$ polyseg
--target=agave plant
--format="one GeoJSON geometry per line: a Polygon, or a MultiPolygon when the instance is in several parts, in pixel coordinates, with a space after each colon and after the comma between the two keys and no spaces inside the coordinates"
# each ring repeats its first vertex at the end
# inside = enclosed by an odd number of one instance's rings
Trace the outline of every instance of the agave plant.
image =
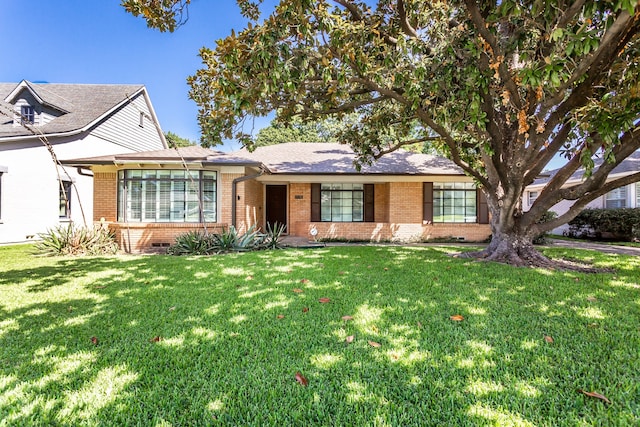
{"type": "Polygon", "coordinates": [[[92,228],[75,226],[72,222],[66,225],[61,225],[52,229],[48,229],[45,233],[39,233],[38,236],[41,240],[35,245],[35,249],[38,254],[45,255],[102,255],[115,254],[118,250],[118,246],[115,240],[113,233],[107,229],[100,227],[96,227],[92,228]]]}
{"type": "Polygon", "coordinates": [[[262,234],[261,237],[260,247],[263,249],[282,249],[282,238],[286,229],[286,225],[278,222],[275,222],[273,226],[267,222],[265,233],[262,234]]]}
{"type": "Polygon", "coordinates": [[[198,230],[186,232],[180,235],[175,238],[175,243],[168,248],[167,253],[171,255],[207,255],[215,252],[215,240],[214,235],[208,234],[198,230]]]}

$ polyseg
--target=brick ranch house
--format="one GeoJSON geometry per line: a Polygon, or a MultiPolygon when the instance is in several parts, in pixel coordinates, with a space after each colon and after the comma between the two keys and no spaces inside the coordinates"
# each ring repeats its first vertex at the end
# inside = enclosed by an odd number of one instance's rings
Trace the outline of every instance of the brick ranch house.
{"type": "Polygon", "coordinates": [[[382,241],[412,241],[451,238],[468,241],[483,241],[491,235],[485,198],[471,180],[449,160],[435,156],[399,151],[386,155],[376,162],[357,171],[353,163],[355,156],[349,146],[331,143],[288,143],[257,148],[253,153],[242,150],[230,153],[223,153],[196,146],[184,148],[69,160],[67,164],[92,170],[94,177],[94,221],[106,223],[115,233],[121,248],[130,253],[171,245],[176,236],[190,230],[205,229],[211,233],[232,225],[242,230],[252,225],[259,227],[276,223],[286,224],[288,235],[312,239],[340,239],[382,241]]]}

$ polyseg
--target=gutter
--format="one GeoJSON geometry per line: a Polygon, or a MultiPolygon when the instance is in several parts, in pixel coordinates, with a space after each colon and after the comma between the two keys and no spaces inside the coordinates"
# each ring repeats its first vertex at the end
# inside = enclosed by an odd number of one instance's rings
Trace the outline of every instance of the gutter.
{"type": "Polygon", "coordinates": [[[238,199],[237,192],[237,184],[248,180],[255,179],[261,176],[265,173],[265,169],[261,168],[259,173],[252,175],[245,176],[237,178],[232,181],[232,215],[231,222],[233,227],[236,227],[236,217],[237,197],[238,199]]]}

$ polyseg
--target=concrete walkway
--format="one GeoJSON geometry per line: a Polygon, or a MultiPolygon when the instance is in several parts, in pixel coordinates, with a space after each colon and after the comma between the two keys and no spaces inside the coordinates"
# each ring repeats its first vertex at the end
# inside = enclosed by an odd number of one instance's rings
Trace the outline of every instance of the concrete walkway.
{"type": "MultiPolygon", "coordinates": [[[[593,250],[605,253],[640,256],[640,247],[625,246],[619,245],[612,245],[593,242],[579,241],[574,241],[555,239],[548,239],[549,243],[543,246],[552,247],[564,247],[569,248],[593,250]]],[[[305,248],[309,248],[331,246],[356,245],[368,244],[366,243],[320,242],[315,242],[307,238],[291,236],[285,236],[283,239],[283,244],[288,247],[305,248]]],[[[461,243],[409,243],[410,246],[422,245],[427,246],[444,246],[457,245],[461,243]]],[[[474,246],[482,246],[485,244],[475,242],[474,246]]],[[[469,246],[472,243],[462,243],[469,246]]]]}
{"type": "Polygon", "coordinates": [[[545,246],[554,247],[565,247],[569,248],[593,250],[605,253],[619,254],[640,256],[640,247],[637,247],[598,243],[594,242],[580,241],[572,241],[556,239],[548,239],[550,243],[545,246]]]}

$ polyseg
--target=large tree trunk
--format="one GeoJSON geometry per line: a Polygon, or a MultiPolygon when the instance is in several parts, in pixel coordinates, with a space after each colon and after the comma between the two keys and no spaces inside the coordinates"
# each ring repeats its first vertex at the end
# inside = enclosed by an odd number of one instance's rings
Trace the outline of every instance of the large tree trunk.
{"type": "Polygon", "coordinates": [[[518,266],[546,267],[547,268],[556,266],[556,264],[540,253],[534,246],[532,242],[532,237],[520,234],[515,230],[506,230],[493,233],[491,242],[485,250],[470,255],[496,262],[506,263],[511,265],[518,266]]]}

